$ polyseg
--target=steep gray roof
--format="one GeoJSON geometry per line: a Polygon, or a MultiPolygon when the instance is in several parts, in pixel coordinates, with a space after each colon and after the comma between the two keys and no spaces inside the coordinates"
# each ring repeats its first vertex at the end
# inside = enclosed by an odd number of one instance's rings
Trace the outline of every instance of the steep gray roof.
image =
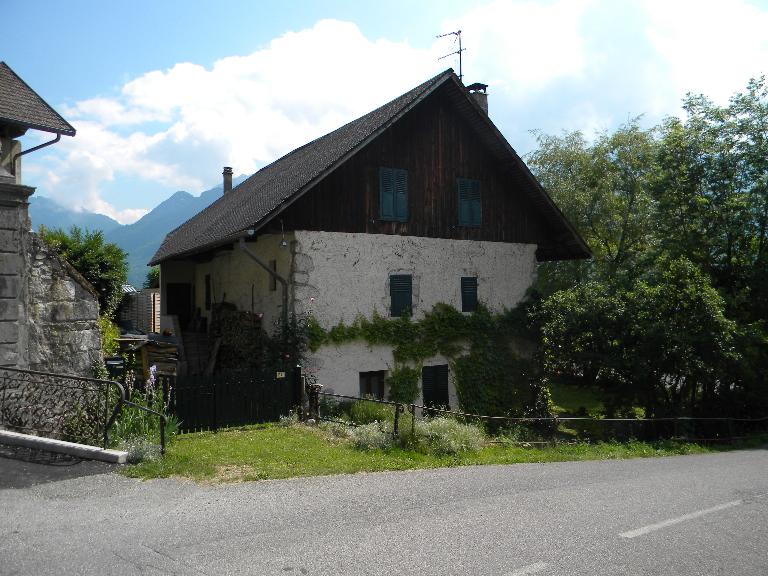
{"type": "Polygon", "coordinates": [[[4,62],[0,62],[0,124],[10,124],[19,129],[19,134],[23,134],[28,128],[70,136],[74,136],[77,131],[67,122],[33,90],[4,62]]]}
{"type": "Polygon", "coordinates": [[[337,166],[361,145],[390,125],[423,96],[453,74],[452,70],[447,70],[392,101],[352,122],[293,151],[260,170],[188,221],[168,234],[149,264],[154,264],[173,257],[196,252],[202,249],[224,243],[260,222],[283,203],[302,191],[317,179],[337,166]]]}
{"type": "Polygon", "coordinates": [[[381,107],[291,152],[260,170],[192,218],[168,234],[149,264],[153,265],[169,259],[190,255],[232,242],[248,229],[260,227],[368,143],[443,84],[454,85],[453,93],[458,107],[469,117],[491,149],[501,160],[513,166],[527,193],[549,221],[561,232],[556,250],[548,254],[547,247],[540,247],[541,259],[582,258],[591,256],[589,249],[495,126],[471,99],[453,70],[449,69],[381,107]]]}

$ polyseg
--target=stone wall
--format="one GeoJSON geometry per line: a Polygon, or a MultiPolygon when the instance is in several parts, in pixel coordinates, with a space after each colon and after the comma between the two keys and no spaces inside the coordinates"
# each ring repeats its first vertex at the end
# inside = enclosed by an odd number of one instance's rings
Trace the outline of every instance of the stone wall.
{"type": "Polygon", "coordinates": [[[0,366],[12,366],[25,367],[24,342],[25,310],[23,303],[25,296],[26,242],[30,225],[27,213],[27,198],[34,192],[33,188],[20,186],[0,178],[0,366]]]}
{"type": "Polygon", "coordinates": [[[83,376],[92,376],[94,364],[100,359],[100,335],[98,325],[98,297],[92,286],[30,231],[27,200],[34,190],[30,187],[0,182],[0,365],[83,376]]]}
{"type": "Polygon", "coordinates": [[[100,336],[98,324],[98,296],[94,289],[81,275],[62,259],[36,235],[31,234],[27,283],[27,333],[28,365],[29,369],[86,376],[92,374],[94,365],[100,358],[100,336]]]}

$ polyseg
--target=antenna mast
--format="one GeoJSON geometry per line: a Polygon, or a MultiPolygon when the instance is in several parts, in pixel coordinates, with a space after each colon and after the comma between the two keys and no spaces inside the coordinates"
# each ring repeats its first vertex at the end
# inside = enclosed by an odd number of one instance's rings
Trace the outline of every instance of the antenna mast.
{"type": "Polygon", "coordinates": [[[458,40],[458,50],[450,53],[438,58],[438,61],[448,57],[453,55],[458,54],[459,58],[459,79],[463,81],[462,60],[462,52],[466,50],[462,48],[461,33],[463,31],[459,30],[457,31],[448,33],[436,36],[436,38],[440,38],[452,35],[455,36],[454,43],[458,40]]]}

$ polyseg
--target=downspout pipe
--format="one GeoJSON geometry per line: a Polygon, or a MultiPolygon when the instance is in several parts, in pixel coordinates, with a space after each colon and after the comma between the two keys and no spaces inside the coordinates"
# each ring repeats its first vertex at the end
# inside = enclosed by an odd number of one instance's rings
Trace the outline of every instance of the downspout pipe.
{"type": "Polygon", "coordinates": [[[41,149],[59,142],[61,138],[61,134],[57,134],[55,139],[36,146],[23,151],[17,153],[13,156],[11,164],[12,171],[15,176],[16,174],[16,161],[22,156],[41,149]]]}
{"type": "Polygon", "coordinates": [[[262,268],[281,285],[282,293],[282,320],[283,326],[282,330],[284,339],[287,333],[288,323],[288,283],[286,279],[275,271],[262,260],[252,251],[247,247],[244,236],[239,238],[239,248],[258,265],[262,268]]]}

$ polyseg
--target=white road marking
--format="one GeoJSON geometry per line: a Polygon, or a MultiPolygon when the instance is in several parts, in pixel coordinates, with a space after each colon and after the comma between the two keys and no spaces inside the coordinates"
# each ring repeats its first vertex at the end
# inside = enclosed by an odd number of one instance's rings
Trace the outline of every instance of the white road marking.
{"type": "Polygon", "coordinates": [[[539,562],[518,569],[508,574],[508,576],[525,576],[535,574],[540,572],[546,568],[547,564],[543,562],[539,562]]]}
{"type": "Polygon", "coordinates": [[[706,509],[687,514],[682,516],[646,526],[633,530],[621,533],[620,536],[624,538],[633,538],[644,535],[657,530],[696,518],[712,513],[731,508],[742,504],[743,500],[735,500],[706,509]]]}

